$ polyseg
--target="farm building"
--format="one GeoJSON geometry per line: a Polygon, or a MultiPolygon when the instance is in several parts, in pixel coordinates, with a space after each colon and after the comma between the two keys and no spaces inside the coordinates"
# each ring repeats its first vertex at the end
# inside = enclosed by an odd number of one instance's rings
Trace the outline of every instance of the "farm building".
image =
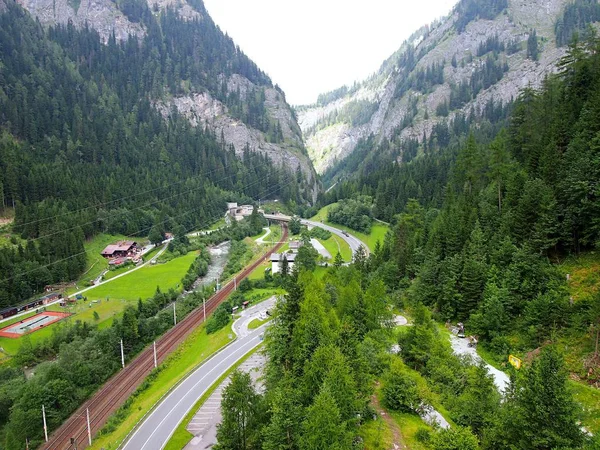
{"type": "Polygon", "coordinates": [[[39,299],[41,300],[43,304],[47,304],[53,301],[55,301],[61,298],[62,298],[62,294],[56,293],[51,293],[39,299]]]}
{"type": "Polygon", "coordinates": [[[280,273],[284,258],[285,257],[288,263],[288,272],[292,270],[294,266],[295,259],[298,253],[271,253],[270,259],[272,266],[272,274],[280,273]]]}
{"type": "Polygon", "coordinates": [[[137,249],[137,243],[133,241],[124,241],[109,245],[101,252],[102,256],[106,258],[111,258],[133,256],[137,249]]]}

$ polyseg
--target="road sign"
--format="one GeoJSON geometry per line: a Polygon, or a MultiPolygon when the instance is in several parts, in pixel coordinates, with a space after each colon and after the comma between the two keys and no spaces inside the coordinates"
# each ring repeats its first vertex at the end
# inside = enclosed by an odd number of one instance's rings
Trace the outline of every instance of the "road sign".
{"type": "Polygon", "coordinates": [[[512,355],[509,355],[508,360],[511,365],[517,369],[517,370],[521,368],[522,362],[522,360],[512,355]]]}

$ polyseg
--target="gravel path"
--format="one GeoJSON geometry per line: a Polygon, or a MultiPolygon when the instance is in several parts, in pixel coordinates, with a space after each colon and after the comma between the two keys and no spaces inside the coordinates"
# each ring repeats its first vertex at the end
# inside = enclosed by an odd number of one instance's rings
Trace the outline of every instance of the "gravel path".
{"type": "Polygon", "coordinates": [[[258,244],[265,244],[265,238],[269,236],[271,233],[271,229],[267,227],[263,228],[264,231],[265,229],[265,234],[258,238],[255,242],[258,244]]]}

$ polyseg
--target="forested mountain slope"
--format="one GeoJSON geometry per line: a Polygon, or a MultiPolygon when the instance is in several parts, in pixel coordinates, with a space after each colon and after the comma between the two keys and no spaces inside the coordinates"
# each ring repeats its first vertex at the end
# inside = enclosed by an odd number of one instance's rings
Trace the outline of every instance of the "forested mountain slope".
{"type": "Polygon", "coordinates": [[[565,53],[565,48],[575,32],[585,34],[586,27],[599,18],[600,8],[594,0],[532,0],[461,0],[448,17],[418,30],[381,67],[371,78],[359,84],[321,95],[315,105],[298,107],[299,119],[310,155],[318,172],[326,174],[324,182],[328,183],[339,175],[352,173],[370,163],[375,152],[383,153],[401,161],[407,161],[426,152],[428,146],[446,148],[457,128],[465,128],[464,123],[502,120],[506,115],[506,106],[516,99],[520,90],[527,87],[538,88],[547,74],[556,71],[556,63],[565,53]]]}
{"type": "Polygon", "coordinates": [[[73,24],[78,30],[88,27],[97,31],[102,41],[106,43],[112,38],[124,42],[135,36],[142,43],[150,41],[156,44],[162,37],[156,34],[159,28],[164,35],[166,44],[174,45],[172,49],[156,46],[163,65],[159,72],[172,71],[167,80],[163,80],[157,70],[156,60],[148,54],[141,64],[143,76],[152,85],[147,88],[157,107],[166,114],[175,108],[195,125],[200,124],[208,127],[219,141],[235,148],[237,154],[241,155],[245,148],[267,155],[277,164],[285,164],[295,170],[299,168],[310,183],[310,196],[316,196],[316,179],[303,147],[302,136],[293,112],[285,100],[285,94],[250,60],[246,57],[229,37],[223,34],[212,20],[202,1],[140,0],[19,0],[18,2],[46,26],[73,24]],[[175,28],[160,18],[167,13],[177,18],[178,24],[175,28]]]}
{"type": "Polygon", "coordinates": [[[382,275],[390,285],[404,290],[413,301],[431,307],[440,320],[462,320],[503,362],[509,353],[523,353],[551,342],[570,342],[564,352],[579,352],[569,359],[573,375],[597,384],[600,379],[600,362],[596,343],[600,330],[600,299],[595,285],[588,285],[590,295],[577,299],[568,293],[566,276],[555,265],[571,255],[597,251],[600,245],[600,146],[600,101],[600,39],[594,37],[570,47],[560,63],[560,73],[548,78],[539,91],[525,89],[517,100],[506,127],[489,143],[481,144],[472,133],[456,153],[442,159],[429,155],[404,164],[395,164],[338,185],[327,195],[326,202],[352,197],[374,200],[372,213],[376,218],[394,221],[394,232],[374,255],[382,275]]]}
{"type": "MultiPolygon", "coordinates": [[[[100,231],[145,237],[154,226],[162,232],[197,227],[221,215],[226,201],[275,197],[301,205],[311,202],[316,193],[316,178],[302,145],[299,129],[283,95],[211,20],[200,1],[194,2],[194,17],[182,16],[168,5],[163,9],[141,2],[89,3],[90,9],[106,6],[119,18],[116,29],[105,30],[88,15],[88,22],[64,22],[73,18],[69,15],[56,15],[56,25],[44,15],[38,16],[47,28],[12,0],[2,0],[0,16],[0,208],[16,207],[14,230],[27,242],[0,248],[0,306],[22,301],[50,283],[76,278],[85,267],[84,240],[100,231]],[[211,109],[197,112],[202,116],[200,122],[187,110],[175,107],[187,98],[210,99],[211,109]],[[127,38],[119,27],[124,19],[142,31],[127,38]]],[[[57,11],[63,7],[81,11],[83,4],[53,2],[57,11]]]]}

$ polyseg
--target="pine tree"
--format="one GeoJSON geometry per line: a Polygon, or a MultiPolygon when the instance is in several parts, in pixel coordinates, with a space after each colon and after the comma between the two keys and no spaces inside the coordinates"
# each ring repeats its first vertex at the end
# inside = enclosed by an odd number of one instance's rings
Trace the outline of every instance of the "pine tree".
{"type": "Polygon", "coordinates": [[[230,382],[224,390],[221,407],[223,420],[217,429],[217,443],[214,447],[215,450],[247,450],[257,448],[258,438],[256,426],[259,412],[260,396],[255,392],[250,374],[236,370],[231,376],[230,382]]]}
{"type": "Polygon", "coordinates": [[[533,61],[537,61],[539,56],[539,47],[537,33],[535,29],[530,31],[530,33],[527,42],[527,57],[533,61]]]}
{"type": "Polygon", "coordinates": [[[514,415],[510,427],[514,430],[509,430],[513,435],[518,436],[517,448],[522,449],[577,448],[583,443],[583,434],[578,424],[577,406],[567,384],[567,374],[562,357],[554,346],[550,346],[543,349],[540,357],[533,362],[532,366],[528,368],[522,381],[518,384],[519,388],[516,392],[516,400],[518,407],[518,414],[514,415]]]}
{"type": "Polygon", "coordinates": [[[336,269],[341,267],[342,266],[344,262],[341,255],[339,251],[338,251],[334,259],[334,264],[333,264],[336,269]]]}
{"type": "Polygon", "coordinates": [[[306,417],[302,424],[302,435],[300,441],[300,450],[313,450],[317,449],[338,450],[343,450],[351,448],[351,443],[352,435],[346,430],[346,425],[341,419],[339,409],[331,393],[327,387],[324,387],[315,399],[313,404],[307,410],[306,417]]]}

